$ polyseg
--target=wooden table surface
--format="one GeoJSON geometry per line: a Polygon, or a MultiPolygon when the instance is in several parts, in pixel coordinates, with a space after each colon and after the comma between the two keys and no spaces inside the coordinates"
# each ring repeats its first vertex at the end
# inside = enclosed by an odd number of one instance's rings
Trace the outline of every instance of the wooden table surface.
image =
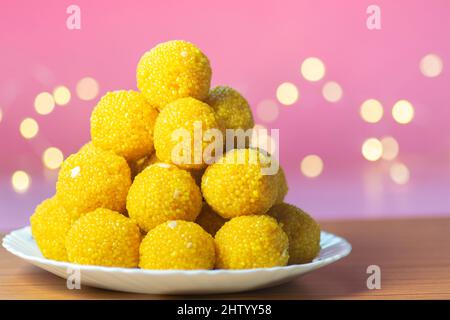
{"type": "Polygon", "coordinates": [[[272,288],[236,294],[204,296],[167,296],[120,293],[83,286],[80,290],[67,290],[65,280],[33,266],[10,254],[4,248],[0,248],[0,299],[165,299],[208,298],[231,299],[450,299],[450,218],[428,219],[322,222],[323,229],[345,237],[353,245],[353,251],[349,256],[338,262],[306,275],[286,284],[272,288]],[[378,265],[381,270],[381,289],[368,290],[367,285],[367,269],[368,265],[378,265]]]}

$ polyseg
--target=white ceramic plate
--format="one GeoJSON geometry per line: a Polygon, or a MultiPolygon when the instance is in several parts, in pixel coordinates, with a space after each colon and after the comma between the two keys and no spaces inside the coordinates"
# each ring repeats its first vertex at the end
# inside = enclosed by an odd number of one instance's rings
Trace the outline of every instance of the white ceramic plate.
{"type": "Polygon", "coordinates": [[[351,251],[351,245],[344,239],[333,234],[325,232],[321,232],[321,250],[319,255],[313,262],[306,264],[281,267],[240,270],[163,270],[149,270],[81,265],[55,261],[44,258],[32,237],[30,226],[12,232],[3,239],[3,246],[11,253],[25,260],[62,278],[66,278],[76,270],[80,271],[82,285],[90,286],[119,291],[152,294],[205,294],[238,292],[262,288],[277,285],[288,281],[298,276],[332,263],[348,255],[351,251]]]}

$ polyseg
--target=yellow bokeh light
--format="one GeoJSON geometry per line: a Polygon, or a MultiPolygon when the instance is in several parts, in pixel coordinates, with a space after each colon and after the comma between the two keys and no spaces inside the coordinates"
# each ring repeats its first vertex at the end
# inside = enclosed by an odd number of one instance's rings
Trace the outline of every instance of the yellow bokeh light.
{"type": "Polygon", "coordinates": [[[11,182],[13,187],[16,192],[21,193],[26,192],[31,184],[31,180],[30,176],[24,171],[20,170],[15,172],[14,172],[11,178],[11,182]]]}
{"type": "Polygon", "coordinates": [[[99,86],[98,82],[94,79],[90,77],[85,77],[78,81],[76,88],[76,90],[78,97],[82,100],[88,101],[93,99],[98,95],[99,91],[99,86]]]}
{"type": "Polygon", "coordinates": [[[324,165],[322,160],[319,156],[315,155],[309,155],[305,157],[304,157],[302,161],[301,160],[300,168],[303,175],[309,178],[313,178],[317,177],[322,173],[324,165]]]}
{"type": "Polygon", "coordinates": [[[69,89],[67,87],[63,86],[59,86],[55,88],[53,92],[53,97],[56,104],[62,106],[66,105],[70,102],[71,98],[71,94],[69,89]]]}
{"type": "Polygon", "coordinates": [[[399,145],[395,138],[391,137],[385,137],[381,139],[381,141],[383,149],[382,158],[385,160],[393,160],[398,156],[399,150],[399,145]]]}
{"type": "Polygon", "coordinates": [[[338,83],[331,81],[325,84],[322,89],[322,94],[325,99],[329,102],[337,102],[342,99],[343,91],[341,87],[338,83]]]}
{"type": "Polygon", "coordinates": [[[0,123],[3,119],[3,112],[1,108],[0,109],[0,123]]]}
{"type": "Polygon", "coordinates": [[[411,122],[414,117],[414,108],[412,104],[409,101],[405,100],[398,100],[394,105],[392,109],[392,115],[395,121],[401,124],[406,124],[410,122],[411,122]]]}
{"type": "Polygon", "coordinates": [[[277,118],[279,114],[279,110],[278,106],[276,102],[271,100],[263,100],[258,104],[257,109],[257,114],[260,119],[267,122],[271,122],[277,119],[277,118]]]}
{"type": "Polygon", "coordinates": [[[55,102],[53,98],[52,94],[51,94],[47,92],[42,92],[37,95],[34,101],[34,106],[37,113],[42,115],[46,115],[52,112],[55,106],[55,102]]]}
{"type": "Polygon", "coordinates": [[[276,93],[277,98],[280,103],[284,105],[291,105],[295,103],[298,99],[299,94],[297,88],[294,84],[289,82],[285,82],[278,86],[276,93]]]}
{"type": "Polygon", "coordinates": [[[374,99],[368,99],[361,104],[360,110],[360,114],[363,120],[369,123],[376,123],[378,122],[382,119],[384,111],[382,105],[378,100],[374,99]]]}
{"type": "Polygon", "coordinates": [[[314,82],[321,80],[324,77],[325,73],[325,66],[323,62],[318,58],[314,57],[310,57],[306,59],[302,62],[301,69],[301,73],[304,78],[309,81],[314,82]]]}
{"type": "Polygon", "coordinates": [[[441,58],[438,56],[434,54],[428,54],[421,59],[419,67],[422,74],[427,77],[436,77],[440,75],[442,71],[443,67],[443,63],[441,58]]]}
{"type": "Polygon", "coordinates": [[[383,146],[381,142],[381,141],[376,138],[370,138],[366,140],[365,140],[363,144],[361,149],[363,157],[368,160],[371,161],[376,161],[380,159],[383,153],[383,146]]]}
{"type": "Polygon", "coordinates": [[[394,163],[390,168],[390,176],[393,181],[397,184],[401,185],[405,184],[409,181],[410,177],[410,172],[407,166],[401,163],[394,163]]]}
{"type": "Polygon", "coordinates": [[[39,126],[37,122],[32,118],[25,118],[21,123],[19,129],[20,132],[22,136],[26,139],[30,139],[35,137],[39,131],[39,126]]]}
{"type": "Polygon", "coordinates": [[[45,166],[49,169],[56,169],[60,167],[64,159],[63,153],[57,148],[53,147],[50,147],[45,150],[42,156],[42,160],[45,166]]]}

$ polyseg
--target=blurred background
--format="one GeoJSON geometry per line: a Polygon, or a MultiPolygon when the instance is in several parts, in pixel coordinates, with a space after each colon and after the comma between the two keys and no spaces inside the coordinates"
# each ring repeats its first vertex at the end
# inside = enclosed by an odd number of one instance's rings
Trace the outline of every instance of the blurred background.
{"type": "Polygon", "coordinates": [[[239,90],[251,104],[257,126],[279,130],[279,142],[274,139],[268,148],[279,153],[290,187],[287,201],[302,207],[319,220],[450,215],[450,27],[450,2],[445,0],[423,1],[350,0],[346,1],[299,0],[287,1],[100,1],[45,1],[3,0],[0,5],[0,231],[26,225],[36,205],[53,194],[58,169],[62,160],[89,140],[89,115],[98,100],[106,91],[117,89],[136,89],[135,69],[140,56],[158,43],[173,39],[184,39],[196,44],[209,56],[213,70],[213,85],[229,85],[239,90]]]}

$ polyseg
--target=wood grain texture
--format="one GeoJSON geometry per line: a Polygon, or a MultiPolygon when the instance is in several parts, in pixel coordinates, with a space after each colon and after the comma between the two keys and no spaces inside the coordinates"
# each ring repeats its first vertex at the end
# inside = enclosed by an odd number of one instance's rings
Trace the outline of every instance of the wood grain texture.
{"type": "Polygon", "coordinates": [[[438,219],[322,222],[323,229],[345,237],[353,246],[353,252],[345,259],[283,285],[267,289],[236,294],[201,296],[168,296],[132,294],[108,291],[84,286],[79,290],[68,290],[64,280],[29,264],[0,248],[0,299],[182,299],[189,298],[248,299],[423,299],[450,299],[450,218],[438,219]],[[368,290],[366,284],[368,275],[366,271],[369,265],[380,265],[382,278],[380,290],[368,290]]]}

